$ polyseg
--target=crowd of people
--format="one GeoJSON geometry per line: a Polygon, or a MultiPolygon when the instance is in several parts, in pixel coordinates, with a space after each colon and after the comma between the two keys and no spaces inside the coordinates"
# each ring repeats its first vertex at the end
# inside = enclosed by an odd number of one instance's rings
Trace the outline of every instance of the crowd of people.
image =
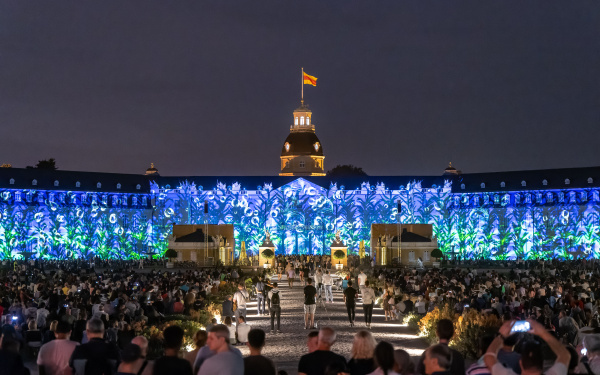
{"type": "Polygon", "coordinates": [[[207,269],[190,268],[174,272],[160,268],[159,262],[142,264],[138,261],[35,261],[10,264],[0,279],[0,314],[2,325],[0,348],[0,374],[28,374],[22,360],[23,355],[35,358],[40,374],[200,374],[277,374],[277,365],[262,354],[267,335],[281,333],[280,319],[282,308],[279,284],[285,275],[291,289],[296,279],[304,294],[304,328],[308,330],[307,353],[298,362],[298,374],[346,374],[535,374],[600,373],[600,327],[598,293],[599,263],[585,261],[511,262],[483,270],[475,263],[455,268],[387,268],[352,267],[340,277],[328,267],[329,257],[280,256],[274,261],[273,274],[244,274],[242,269],[218,267],[207,269]],[[467,367],[461,354],[449,346],[454,333],[453,321],[442,319],[437,326],[438,343],[425,350],[420,359],[413,361],[406,352],[385,341],[377,343],[370,331],[373,307],[383,307],[385,320],[399,321],[409,314],[425,315],[437,307],[450,306],[458,316],[473,309],[485,314],[493,314],[504,322],[496,337],[479,337],[480,357],[467,367]],[[214,320],[194,337],[196,349],[182,356],[184,331],[175,324],[162,331],[162,356],[153,360],[148,359],[148,339],[141,334],[145,326],[161,322],[166,316],[206,309],[210,296],[215,295],[223,285],[236,285],[236,290],[222,301],[221,323],[214,320]],[[350,327],[356,327],[356,305],[362,304],[364,322],[355,335],[351,353],[333,353],[332,348],[336,340],[336,331],[329,327],[315,328],[315,306],[333,303],[333,287],[341,289],[350,327]],[[254,328],[246,322],[248,301],[256,299],[258,315],[270,315],[270,333],[254,328]],[[250,355],[244,358],[237,345],[247,345],[250,355]],[[248,289],[247,276],[253,279],[248,289]]]}

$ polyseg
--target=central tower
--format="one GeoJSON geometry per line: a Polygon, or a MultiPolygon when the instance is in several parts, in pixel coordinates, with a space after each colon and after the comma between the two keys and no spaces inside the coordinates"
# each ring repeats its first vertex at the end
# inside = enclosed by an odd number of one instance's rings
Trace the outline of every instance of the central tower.
{"type": "Polygon", "coordinates": [[[281,161],[281,169],[280,176],[325,176],[324,169],[324,156],[322,146],[315,132],[315,127],[311,120],[312,112],[302,99],[300,107],[293,111],[293,122],[290,128],[290,133],[284,143],[280,157],[281,161]]]}

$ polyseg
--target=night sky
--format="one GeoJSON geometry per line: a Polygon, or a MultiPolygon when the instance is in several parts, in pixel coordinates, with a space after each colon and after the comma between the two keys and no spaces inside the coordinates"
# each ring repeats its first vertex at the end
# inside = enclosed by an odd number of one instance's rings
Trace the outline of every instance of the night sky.
{"type": "Polygon", "coordinates": [[[592,166],[600,165],[600,7],[599,1],[323,1],[142,0],[48,1],[1,0],[0,9],[0,161],[20,168],[54,156],[60,169],[141,174],[153,161],[163,175],[276,175],[279,171],[279,156],[300,99],[300,68],[319,78],[317,87],[305,86],[305,99],[313,112],[313,120],[326,156],[325,170],[342,163],[360,166],[370,175],[440,175],[450,160],[463,173],[592,166]]]}

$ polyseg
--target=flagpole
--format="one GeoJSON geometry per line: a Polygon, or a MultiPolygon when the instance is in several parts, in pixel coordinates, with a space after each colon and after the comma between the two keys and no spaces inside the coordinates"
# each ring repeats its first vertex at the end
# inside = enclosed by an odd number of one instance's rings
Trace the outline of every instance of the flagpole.
{"type": "Polygon", "coordinates": [[[303,88],[304,84],[303,80],[304,81],[303,77],[304,77],[303,67],[300,69],[302,70],[301,83],[301,104],[303,104],[303,88]]]}

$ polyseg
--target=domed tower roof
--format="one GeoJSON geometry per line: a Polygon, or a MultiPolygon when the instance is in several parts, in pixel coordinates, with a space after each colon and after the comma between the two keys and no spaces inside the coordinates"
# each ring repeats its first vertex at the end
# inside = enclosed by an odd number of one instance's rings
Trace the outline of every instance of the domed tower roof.
{"type": "Polygon", "coordinates": [[[461,171],[453,167],[451,162],[450,161],[449,165],[444,171],[443,175],[457,175],[461,174],[461,171]]]}
{"type": "Polygon", "coordinates": [[[323,156],[323,149],[319,139],[315,133],[311,132],[292,132],[287,137],[282,148],[281,156],[304,155],[323,156]]]}
{"type": "Polygon", "coordinates": [[[151,167],[146,170],[145,175],[159,175],[158,171],[159,170],[155,168],[153,163],[151,163],[151,167]]]}

